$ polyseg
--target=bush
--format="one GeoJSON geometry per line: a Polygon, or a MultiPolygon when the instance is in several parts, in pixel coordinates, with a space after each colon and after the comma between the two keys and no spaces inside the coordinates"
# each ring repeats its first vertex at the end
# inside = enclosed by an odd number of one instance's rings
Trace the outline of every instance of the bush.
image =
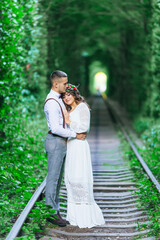
{"type": "Polygon", "coordinates": [[[141,136],[145,144],[146,148],[143,150],[141,150],[141,153],[145,161],[149,167],[150,169],[157,179],[158,180],[160,181],[160,173],[159,175],[160,167],[160,125],[158,124],[154,126],[145,131],[142,136],[141,136]]]}
{"type": "MultiPolygon", "coordinates": [[[[46,123],[38,117],[33,121],[28,120],[30,119],[17,119],[16,124],[17,122],[16,130],[14,123],[10,126],[9,130],[7,126],[7,131],[10,131],[10,137],[6,141],[2,142],[1,154],[1,158],[2,162],[0,172],[1,177],[0,182],[1,190],[0,194],[1,202],[1,222],[0,220],[1,237],[5,236],[9,231],[19,214],[24,208],[27,202],[28,202],[36,188],[37,188],[44,179],[47,173],[47,165],[46,156],[44,148],[44,138],[47,132],[46,123]]],[[[37,206],[30,215],[30,221],[25,225],[23,230],[25,234],[32,234],[41,229],[44,224],[48,212],[45,206],[44,201],[37,203],[37,206]]]]}
{"type": "Polygon", "coordinates": [[[134,120],[133,125],[134,128],[139,135],[140,135],[145,131],[149,129],[153,123],[154,120],[148,117],[145,117],[141,116],[139,117],[138,117],[134,120]]]}
{"type": "MultiPolygon", "coordinates": [[[[134,172],[136,179],[138,191],[137,192],[140,198],[141,202],[140,201],[141,207],[147,208],[148,217],[149,215],[150,224],[145,226],[142,224],[140,224],[140,228],[149,228],[151,231],[149,235],[154,236],[159,240],[160,234],[160,196],[155,186],[149,179],[147,175],[144,171],[140,163],[131,150],[130,152],[130,145],[124,141],[123,142],[125,153],[126,159],[130,161],[131,168],[134,172]]],[[[145,144],[145,148],[138,149],[138,150],[151,171],[158,181],[160,182],[160,177],[159,173],[160,165],[160,125],[157,123],[151,127],[152,120],[149,119],[149,121],[145,119],[146,120],[147,130],[142,133],[141,137],[145,144]]],[[[141,122],[138,118],[137,123],[141,122]]],[[[143,125],[137,124],[138,127],[143,125]]],[[[140,129],[142,130],[142,126],[140,129]]]]}
{"type": "Polygon", "coordinates": [[[160,236],[160,196],[156,188],[153,184],[149,179],[145,172],[144,172],[140,163],[131,151],[127,153],[127,158],[131,159],[130,160],[131,167],[134,172],[136,179],[138,189],[137,194],[138,194],[140,199],[140,203],[141,207],[147,210],[148,217],[149,221],[150,222],[148,226],[147,225],[145,226],[142,224],[140,224],[140,227],[144,226],[145,228],[149,228],[150,230],[149,236],[155,236],[158,240],[160,236]]]}

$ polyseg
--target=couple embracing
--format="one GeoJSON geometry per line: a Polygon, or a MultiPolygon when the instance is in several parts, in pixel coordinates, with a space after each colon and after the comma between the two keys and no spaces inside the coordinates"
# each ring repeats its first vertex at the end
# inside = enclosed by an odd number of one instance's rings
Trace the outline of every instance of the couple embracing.
{"type": "Polygon", "coordinates": [[[45,147],[47,155],[48,165],[48,172],[46,186],[46,204],[50,206],[52,210],[55,210],[55,214],[50,216],[48,219],[52,223],[62,227],[68,224],[82,228],[90,228],[97,225],[101,225],[105,223],[102,213],[95,201],[93,195],[93,178],[91,160],[89,145],[86,139],[87,133],[89,131],[90,123],[90,110],[88,105],[84,99],[80,94],[76,86],[68,83],[67,74],[59,70],[52,72],[50,79],[52,88],[45,101],[44,110],[46,117],[49,131],[45,141],[45,147]],[[59,193],[63,172],[64,168],[64,178],[67,191],[67,216],[66,220],[61,217],[59,210],[59,193]]]}

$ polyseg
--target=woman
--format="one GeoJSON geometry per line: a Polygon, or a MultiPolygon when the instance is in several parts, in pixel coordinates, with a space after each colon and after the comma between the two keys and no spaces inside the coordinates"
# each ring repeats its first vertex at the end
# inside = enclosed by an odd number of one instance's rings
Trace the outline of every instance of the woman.
{"type": "MultiPolygon", "coordinates": [[[[89,228],[93,227],[97,225],[101,225],[105,223],[102,213],[100,209],[94,200],[93,193],[93,178],[91,161],[90,150],[87,140],[79,140],[74,138],[70,138],[67,143],[67,151],[65,167],[65,182],[67,190],[67,196],[68,200],[67,207],[67,219],[71,225],[77,226],[81,228],[89,228]]],[[[88,132],[90,125],[90,111],[88,106],[83,97],[81,97],[79,92],[77,88],[73,85],[69,84],[66,90],[66,93],[62,95],[62,97],[68,111],[64,113],[66,122],[70,127],[73,130],[77,133],[88,132]]]]}

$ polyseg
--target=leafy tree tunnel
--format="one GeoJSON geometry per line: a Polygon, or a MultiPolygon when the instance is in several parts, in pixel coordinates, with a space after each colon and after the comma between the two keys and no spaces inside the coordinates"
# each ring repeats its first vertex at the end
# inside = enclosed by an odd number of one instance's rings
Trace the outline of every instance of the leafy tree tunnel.
{"type": "MultiPolygon", "coordinates": [[[[107,76],[107,85],[106,90],[108,96],[116,100],[125,107],[132,116],[140,113],[145,116],[159,118],[160,108],[160,98],[159,94],[160,84],[159,70],[160,54],[159,36],[160,36],[159,24],[160,18],[160,9],[158,0],[138,0],[134,1],[100,0],[79,1],[75,0],[58,0],[20,1],[11,3],[10,0],[5,0],[1,5],[1,23],[2,27],[1,32],[1,67],[0,71],[2,80],[1,85],[1,104],[8,105],[8,110],[4,107],[5,110],[2,115],[10,112],[10,108],[17,100],[23,99],[27,104],[29,98],[31,102],[43,102],[49,87],[49,75],[55,69],[61,69],[67,72],[69,77],[69,81],[80,85],[80,90],[86,95],[93,92],[93,73],[94,63],[99,62],[98,72],[104,71],[107,76]]],[[[35,107],[29,107],[26,103],[24,112],[34,112],[35,107]]]]}
{"type": "Polygon", "coordinates": [[[133,115],[140,111],[151,116],[159,117],[159,97],[158,90],[160,82],[158,75],[158,55],[155,53],[159,51],[158,40],[159,30],[155,20],[159,22],[159,6],[157,1],[136,1],[132,2],[128,0],[123,1],[99,1],[95,0],[85,1],[75,1],[66,1],[42,2],[44,8],[46,8],[48,35],[48,74],[53,69],[62,69],[68,73],[70,81],[76,84],[80,83],[82,92],[85,93],[91,88],[92,83],[89,83],[92,74],[89,70],[95,61],[99,61],[104,67],[108,73],[108,83],[107,94],[118,101],[128,109],[133,115]]]}
{"type": "MultiPolygon", "coordinates": [[[[0,147],[1,165],[0,172],[1,176],[0,183],[2,189],[0,196],[3,200],[2,209],[1,233],[0,237],[4,238],[12,225],[13,221],[24,207],[35,189],[46,175],[46,157],[44,149],[44,140],[47,130],[43,109],[45,99],[50,87],[49,78],[52,71],[59,69],[67,73],[70,82],[76,85],[80,84],[80,90],[83,95],[95,94],[98,89],[106,94],[125,108],[132,118],[132,123],[137,131],[146,142],[146,150],[142,150],[147,163],[159,180],[159,170],[160,128],[159,124],[160,110],[160,0],[49,0],[2,0],[0,4],[0,98],[0,147]]],[[[30,239],[34,239],[33,234],[44,225],[43,217],[45,210],[44,205],[40,202],[37,215],[37,208],[32,216],[32,220],[21,231],[31,235],[30,239]],[[39,221],[40,227],[36,226],[39,221]]],[[[145,195],[144,200],[148,206],[156,206],[156,210],[152,209],[153,231],[159,232],[158,218],[160,220],[158,197],[151,197],[150,184],[148,190],[144,191],[148,196],[148,203],[145,195]]]]}

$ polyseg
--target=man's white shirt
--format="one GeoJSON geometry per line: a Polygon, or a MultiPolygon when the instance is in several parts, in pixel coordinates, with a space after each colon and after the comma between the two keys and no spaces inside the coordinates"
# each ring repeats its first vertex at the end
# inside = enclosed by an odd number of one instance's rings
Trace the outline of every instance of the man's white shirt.
{"type": "MultiPolygon", "coordinates": [[[[44,110],[46,117],[49,130],[54,134],[58,135],[62,137],[69,138],[73,137],[74,138],[76,137],[76,133],[74,131],[70,130],[67,124],[65,124],[65,128],[63,128],[63,118],[60,106],[59,105],[55,100],[48,100],[45,105],[44,108],[44,110]]],[[[60,104],[63,110],[65,109],[65,106],[61,98],[59,98],[60,96],[60,94],[56,92],[51,89],[50,93],[47,96],[46,100],[50,98],[53,98],[57,100],[60,104]]]]}

